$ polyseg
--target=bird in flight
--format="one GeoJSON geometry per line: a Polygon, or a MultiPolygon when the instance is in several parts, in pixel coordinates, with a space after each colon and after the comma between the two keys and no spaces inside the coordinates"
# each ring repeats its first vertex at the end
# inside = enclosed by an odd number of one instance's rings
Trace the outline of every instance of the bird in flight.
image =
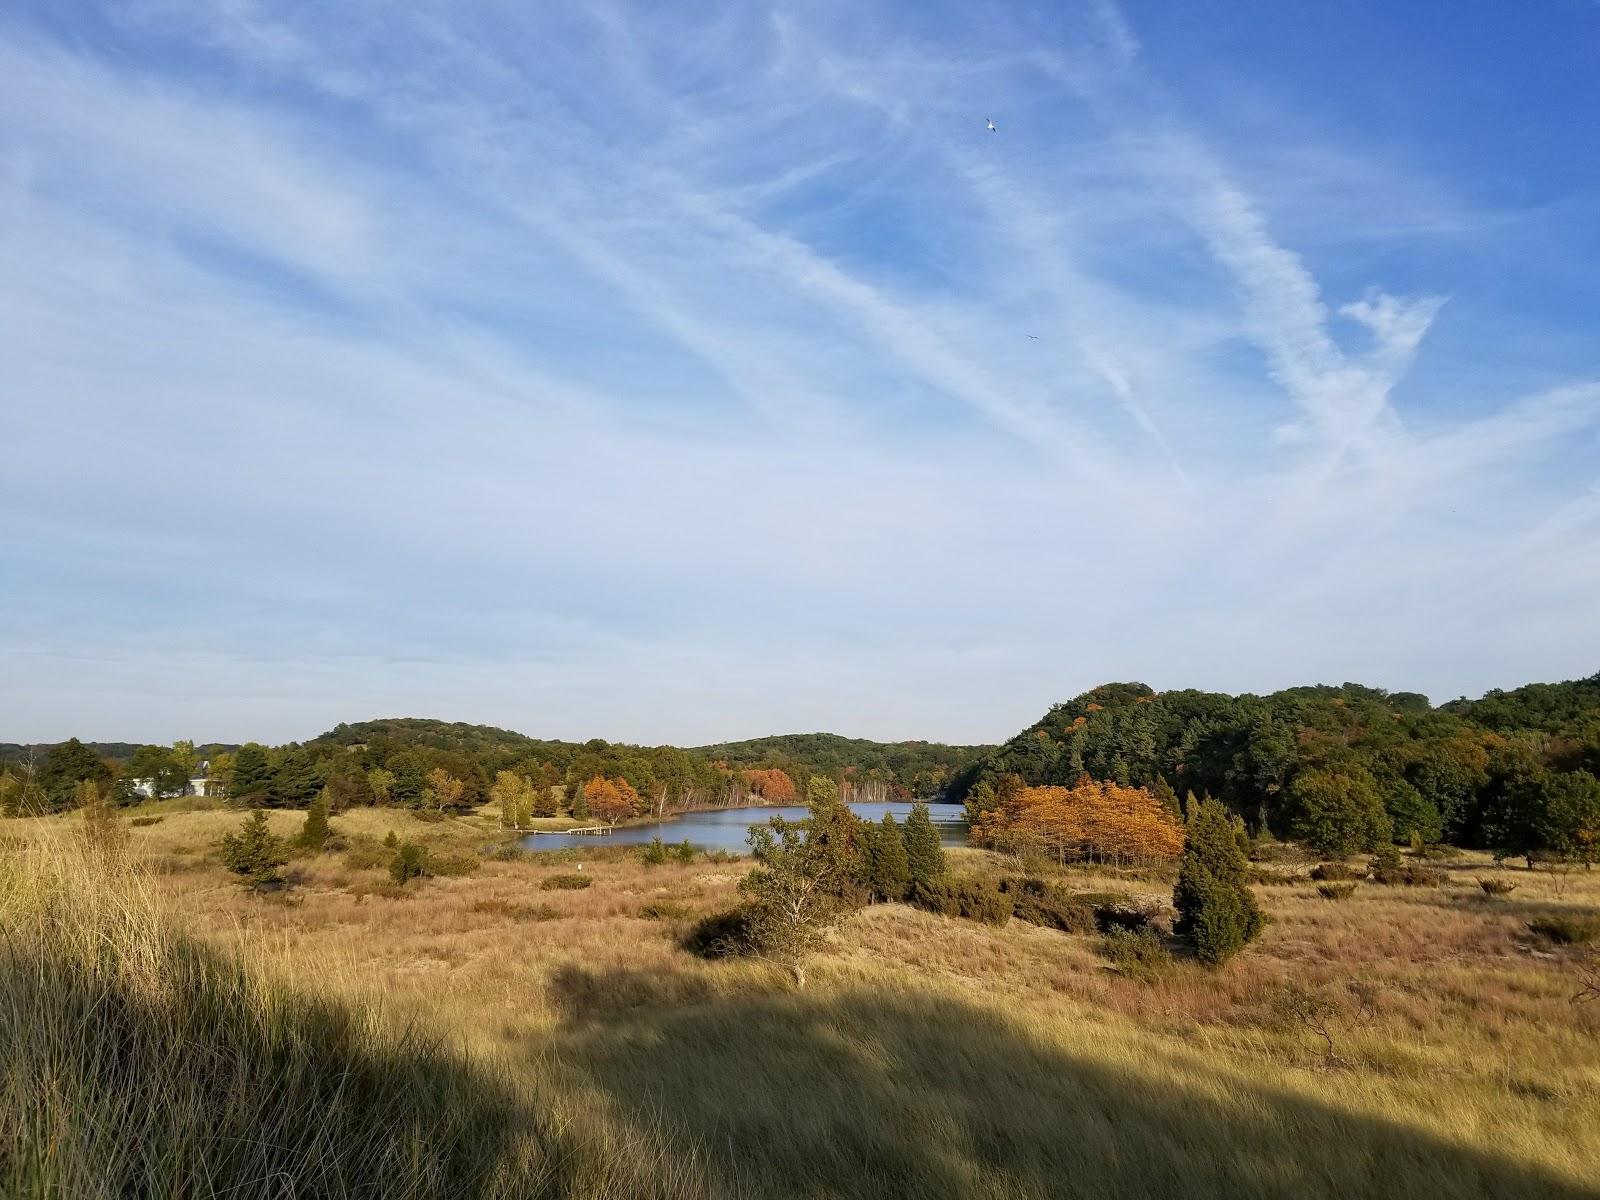
{"type": "Polygon", "coordinates": [[[1038,335],[1029,334],[1028,337],[1033,340],[1039,340],[1038,335]]]}
{"type": "Polygon", "coordinates": [[[988,131],[992,133],[997,132],[997,128],[992,119],[986,117],[986,126],[988,131]]]}

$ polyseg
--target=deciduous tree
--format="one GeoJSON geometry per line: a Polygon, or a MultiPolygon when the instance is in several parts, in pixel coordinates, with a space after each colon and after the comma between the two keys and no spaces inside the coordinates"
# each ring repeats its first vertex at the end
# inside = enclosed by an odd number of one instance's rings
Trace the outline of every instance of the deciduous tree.
{"type": "Polygon", "coordinates": [[[425,777],[424,802],[429,806],[441,812],[453,810],[459,806],[465,790],[465,784],[445,769],[436,767],[426,773],[425,777]]]}
{"type": "Polygon", "coordinates": [[[1020,845],[1039,845],[1062,861],[1152,862],[1176,859],[1182,851],[1183,836],[1181,828],[1150,791],[1082,777],[1072,788],[1044,787],[1007,789],[1001,805],[985,813],[971,831],[973,843],[1014,850],[1020,845]]]}

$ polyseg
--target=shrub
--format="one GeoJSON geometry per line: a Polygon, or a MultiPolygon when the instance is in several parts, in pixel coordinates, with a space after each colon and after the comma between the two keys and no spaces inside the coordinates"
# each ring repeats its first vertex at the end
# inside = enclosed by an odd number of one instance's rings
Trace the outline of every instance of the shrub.
{"type": "MultiPolygon", "coordinates": [[[[725,864],[739,861],[740,855],[725,849],[717,848],[704,851],[706,861],[715,864],[725,864]]],[[[683,844],[688,845],[687,841],[683,844]]]]}
{"type": "Polygon", "coordinates": [[[389,865],[389,875],[397,887],[404,887],[411,879],[425,876],[428,872],[427,856],[422,847],[411,841],[398,842],[389,865]]]}
{"type": "Polygon", "coordinates": [[[346,867],[353,870],[368,870],[386,867],[394,856],[394,847],[369,843],[353,845],[345,854],[343,862],[346,867]]]}
{"type": "Polygon", "coordinates": [[[1327,862],[1319,864],[1310,871],[1310,879],[1319,882],[1339,882],[1357,879],[1360,874],[1343,862],[1327,862]]]}
{"type": "Polygon", "coordinates": [[[544,921],[560,918],[560,912],[549,904],[527,905],[498,898],[484,898],[473,903],[470,911],[477,913],[502,916],[521,921],[544,921]]]}
{"type": "Polygon", "coordinates": [[[476,854],[469,851],[455,852],[428,851],[426,855],[427,874],[442,877],[459,877],[472,875],[479,869],[482,860],[476,854]]]}
{"type": "Polygon", "coordinates": [[[1109,930],[1101,944],[1101,952],[1115,970],[1126,977],[1145,982],[1153,981],[1171,968],[1173,959],[1165,941],[1152,929],[1134,930],[1123,928],[1109,930]]]}
{"type": "Polygon", "coordinates": [[[917,882],[911,889],[908,900],[917,907],[943,915],[963,918],[997,926],[1005,925],[1012,913],[1012,901],[994,886],[985,881],[970,879],[936,879],[917,882]]]}
{"type": "Polygon", "coordinates": [[[1398,847],[1391,842],[1384,842],[1375,847],[1369,870],[1392,870],[1400,867],[1402,860],[1398,847]]]}
{"type": "Polygon", "coordinates": [[[1300,877],[1294,872],[1251,864],[1246,877],[1250,884],[1258,886],[1283,886],[1294,885],[1300,881],[1300,877]]]}
{"type": "Polygon", "coordinates": [[[660,837],[656,836],[647,844],[640,846],[638,853],[641,862],[650,866],[665,864],[668,860],[668,849],[660,837]]]}
{"type": "Polygon", "coordinates": [[[1178,915],[1174,931],[1189,940],[1201,960],[1214,965],[1225,961],[1261,933],[1266,921],[1246,881],[1247,862],[1236,841],[1227,810],[1216,800],[1203,800],[1189,822],[1179,877],[1173,896],[1178,915]]]}
{"type": "Polygon", "coordinates": [[[1477,881],[1484,894],[1493,898],[1499,898],[1509,895],[1519,885],[1506,880],[1490,878],[1477,881]]]}
{"type": "Polygon", "coordinates": [[[503,862],[517,862],[525,860],[529,853],[527,849],[516,842],[503,842],[487,853],[485,857],[490,861],[503,862]]]}
{"type": "Polygon", "coordinates": [[[752,947],[752,932],[749,913],[742,907],[703,916],[685,935],[683,945],[686,950],[705,958],[719,958],[747,953],[752,947]]]}
{"type": "Polygon", "coordinates": [[[1083,898],[1065,893],[1039,879],[1001,879],[997,889],[1011,901],[1013,917],[1039,927],[1080,934],[1096,932],[1095,907],[1083,898]]]}
{"type": "Polygon", "coordinates": [[[277,886],[284,882],[279,870],[288,860],[287,847],[283,840],[271,833],[266,814],[257,808],[247,817],[238,832],[224,835],[220,847],[222,862],[229,871],[240,877],[245,886],[254,889],[277,886]]]}
{"type": "Polygon", "coordinates": [[[1529,922],[1528,927],[1531,932],[1554,943],[1564,945],[1585,945],[1600,941],[1600,914],[1586,913],[1585,914],[1555,915],[1538,918],[1529,922]]]}
{"type": "Polygon", "coordinates": [[[129,823],[130,827],[139,828],[152,826],[161,823],[165,817],[158,815],[152,816],[140,816],[131,818],[129,823]]]}
{"type": "Polygon", "coordinates": [[[1318,884],[1317,889],[1318,894],[1324,899],[1332,901],[1341,901],[1350,898],[1356,888],[1356,884],[1353,880],[1344,882],[1330,882],[1318,884]]]}
{"type": "Polygon", "coordinates": [[[1143,932],[1151,929],[1154,911],[1124,897],[1120,897],[1108,902],[1095,905],[1094,912],[1096,925],[1101,933],[1124,932],[1143,932]]]}
{"type": "Polygon", "coordinates": [[[696,847],[686,838],[671,849],[672,855],[680,865],[689,865],[694,862],[698,852],[696,847]]]}
{"type": "Polygon", "coordinates": [[[560,873],[545,878],[540,885],[542,890],[580,890],[588,888],[592,885],[593,881],[592,877],[581,873],[560,873]]]}
{"type": "Polygon", "coordinates": [[[682,902],[664,899],[647,903],[640,909],[640,916],[646,919],[657,920],[685,920],[691,913],[690,907],[682,902]]]}
{"type": "Polygon", "coordinates": [[[1397,868],[1375,868],[1371,873],[1372,880],[1377,883],[1389,886],[1437,887],[1444,882],[1445,877],[1442,872],[1412,864],[1408,864],[1397,868]]]}

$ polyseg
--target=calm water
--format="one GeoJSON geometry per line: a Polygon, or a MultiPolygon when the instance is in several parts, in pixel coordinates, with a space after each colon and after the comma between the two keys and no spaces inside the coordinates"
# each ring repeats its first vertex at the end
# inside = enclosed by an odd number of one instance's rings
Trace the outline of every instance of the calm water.
{"type": "MultiPolygon", "coordinates": [[[[688,840],[699,849],[748,853],[747,832],[751,824],[765,824],[773,815],[795,820],[804,818],[808,811],[802,806],[740,808],[689,812],[659,821],[619,828],[604,836],[539,833],[525,838],[521,845],[532,850],[550,850],[568,847],[647,843],[657,836],[669,844],[688,840]]],[[[965,845],[967,829],[960,804],[930,803],[930,814],[944,845],[965,845]]],[[[903,824],[911,809],[911,803],[856,803],[849,806],[861,818],[877,823],[887,811],[903,824]]]]}

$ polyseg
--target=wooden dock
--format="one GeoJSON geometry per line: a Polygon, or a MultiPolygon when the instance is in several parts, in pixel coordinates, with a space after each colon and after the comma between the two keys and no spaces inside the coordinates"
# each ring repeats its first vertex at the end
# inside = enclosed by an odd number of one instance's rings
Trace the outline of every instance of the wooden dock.
{"type": "Polygon", "coordinates": [[[602,836],[612,834],[614,826],[598,825],[597,826],[579,827],[562,830],[540,830],[534,831],[536,835],[542,834],[547,835],[579,835],[602,836]]]}

